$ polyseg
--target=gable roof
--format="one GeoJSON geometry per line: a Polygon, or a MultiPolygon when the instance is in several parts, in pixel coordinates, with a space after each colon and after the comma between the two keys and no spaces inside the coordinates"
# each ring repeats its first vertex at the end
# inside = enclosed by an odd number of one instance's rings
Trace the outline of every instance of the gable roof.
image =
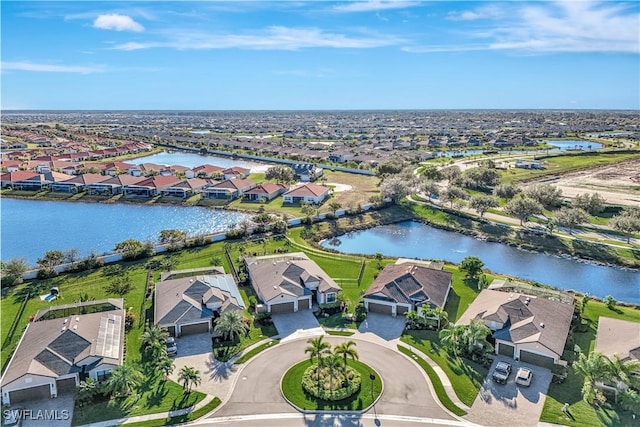
{"type": "Polygon", "coordinates": [[[312,196],[317,197],[326,193],[330,191],[330,188],[324,186],[311,183],[307,183],[294,188],[286,192],[285,195],[300,197],[305,197],[312,196]]]}
{"type": "Polygon", "coordinates": [[[190,169],[195,173],[203,172],[207,174],[211,174],[217,172],[221,172],[225,169],[224,168],[217,166],[209,164],[204,164],[206,165],[202,165],[192,168],[194,169],[190,169]]]}
{"type": "Polygon", "coordinates": [[[610,357],[616,354],[623,360],[633,360],[640,361],[640,323],[605,317],[600,317],[599,320],[595,346],[594,350],[610,357]]]}
{"type": "Polygon", "coordinates": [[[31,171],[24,171],[20,170],[18,171],[2,173],[1,177],[1,181],[10,182],[17,182],[25,180],[31,180],[39,176],[39,174],[31,171]]]}
{"type": "Polygon", "coordinates": [[[303,252],[257,257],[245,258],[245,263],[252,279],[252,284],[263,298],[267,302],[282,295],[298,297],[311,294],[311,290],[306,287],[304,283],[317,282],[319,292],[340,291],[341,287],[313,261],[308,258],[303,252]]]}
{"type": "Polygon", "coordinates": [[[76,364],[91,356],[96,357],[107,363],[118,365],[122,363],[124,350],[124,321],[125,311],[120,309],[47,320],[32,321],[28,326],[2,378],[3,386],[27,374],[55,377],[81,371],[81,367],[76,364]]]}
{"type": "Polygon", "coordinates": [[[66,184],[89,184],[106,181],[111,177],[105,175],[89,173],[84,173],[86,174],[76,175],[71,178],[61,182],[61,183],[66,184]]]}
{"type": "Polygon", "coordinates": [[[272,194],[282,190],[286,190],[287,186],[283,184],[267,183],[265,182],[250,190],[245,193],[248,194],[272,194]]]}
{"type": "Polygon", "coordinates": [[[167,176],[158,175],[146,178],[133,184],[127,184],[131,186],[141,187],[162,188],[166,188],[179,183],[183,181],[183,180],[172,175],[167,176]]]}
{"type": "Polygon", "coordinates": [[[243,310],[245,306],[236,284],[232,276],[227,274],[196,275],[196,273],[190,276],[180,277],[180,271],[172,272],[180,278],[165,280],[157,283],[155,291],[155,323],[163,325],[187,323],[206,318],[211,318],[213,314],[212,310],[208,309],[204,304],[217,301],[222,303],[221,312],[231,309],[243,310]]]}
{"type": "Polygon", "coordinates": [[[213,185],[207,188],[214,190],[221,189],[242,190],[242,189],[255,184],[254,181],[247,179],[231,179],[213,185]]]}
{"type": "Polygon", "coordinates": [[[408,304],[417,303],[429,303],[433,305],[443,307],[446,301],[450,288],[452,274],[446,271],[429,268],[409,263],[387,265],[375,280],[364,296],[370,298],[377,298],[389,300],[398,303],[408,304]]]}
{"type": "Polygon", "coordinates": [[[517,344],[519,343],[532,342],[539,343],[559,356],[562,354],[569,330],[574,310],[573,304],[569,304],[550,299],[511,292],[507,292],[485,289],[478,296],[458,320],[457,324],[469,324],[471,320],[476,319],[486,322],[493,321],[504,324],[503,328],[494,332],[494,338],[517,344]]]}

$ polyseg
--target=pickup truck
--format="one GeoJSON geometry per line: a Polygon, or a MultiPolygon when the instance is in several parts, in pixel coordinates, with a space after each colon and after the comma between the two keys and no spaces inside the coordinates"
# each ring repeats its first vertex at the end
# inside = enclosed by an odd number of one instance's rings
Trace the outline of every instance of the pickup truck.
{"type": "Polygon", "coordinates": [[[496,366],[492,375],[492,379],[496,382],[502,384],[506,384],[510,375],[512,369],[511,365],[505,362],[499,362],[496,366]]]}

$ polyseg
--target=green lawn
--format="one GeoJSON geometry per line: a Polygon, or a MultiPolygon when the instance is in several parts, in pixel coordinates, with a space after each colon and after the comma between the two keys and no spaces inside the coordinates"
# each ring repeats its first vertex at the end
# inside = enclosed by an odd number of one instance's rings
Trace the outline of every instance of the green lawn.
{"type": "Polygon", "coordinates": [[[172,425],[176,425],[195,420],[207,414],[215,409],[221,404],[221,400],[216,397],[201,408],[185,415],[158,419],[134,423],[128,423],[126,427],[151,427],[172,425]]]}
{"type": "MultiPolygon", "coordinates": [[[[633,425],[630,414],[621,412],[607,405],[605,407],[597,408],[583,401],[581,393],[583,378],[570,369],[567,380],[562,384],[551,384],[547,396],[540,421],[574,426],[597,425],[613,426],[624,425],[633,425]],[[565,402],[570,404],[570,413],[574,416],[573,420],[566,416],[561,409],[565,402]]],[[[615,311],[608,309],[604,303],[596,301],[589,301],[583,316],[589,323],[586,332],[574,333],[570,340],[581,348],[583,352],[590,352],[594,349],[598,323],[600,316],[608,317],[636,322],[640,322],[640,310],[632,308],[617,307],[615,311]]]]}
{"type": "Polygon", "coordinates": [[[427,374],[431,382],[439,400],[448,410],[459,416],[464,416],[467,412],[461,408],[458,407],[450,398],[447,394],[441,381],[434,369],[427,362],[405,347],[398,345],[398,350],[404,354],[414,359],[427,374]]]}
{"type": "Polygon", "coordinates": [[[104,401],[94,402],[82,408],[77,407],[74,411],[72,425],[80,425],[125,417],[129,417],[186,408],[196,404],[204,398],[205,394],[195,391],[185,395],[183,387],[172,381],[163,381],[160,376],[152,377],[147,376],[147,381],[143,383],[139,392],[128,397],[104,401]]]}
{"type": "Polygon", "coordinates": [[[244,363],[255,356],[261,352],[278,344],[280,340],[276,339],[277,340],[271,340],[256,347],[241,355],[235,362],[235,364],[240,364],[244,363]]]}
{"type": "Polygon", "coordinates": [[[347,399],[340,401],[333,402],[320,400],[306,394],[302,386],[302,376],[305,370],[312,365],[312,361],[306,360],[295,365],[286,372],[282,380],[282,389],[285,396],[289,401],[299,408],[306,410],[362,410],[370,406],[382,391],[382,382],[379,374],[367,365],[358,361],[348,360],[348,365],[359,372],[362,380],[360,391],[347,399]],[[373,373],[377,377],[373,383],[368,377],[373,373]]]}
{"type": "Polygon", "coordinates": [[[441,347],[437,332],[433,331],[408,331],[401,337],[401,341],[419,350],[430,357],[445,373],[449,379],[459,399],[468,406],[472,405],[480,389],[482,383],[488,372],[487,369],[475,363],[463,358],[450,358],[444,349],[441,347]]]}

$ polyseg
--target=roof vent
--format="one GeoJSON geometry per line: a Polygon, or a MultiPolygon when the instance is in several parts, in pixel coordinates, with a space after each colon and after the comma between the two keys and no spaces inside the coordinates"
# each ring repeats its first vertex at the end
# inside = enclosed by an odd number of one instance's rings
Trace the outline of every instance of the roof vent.
{"type": "Polygon", "coordinates": [[[79,322],[80,318],[77,316],[75,319],[76,322],[79,322]]]}
{"type": "Polygon", "coordinates": [[[277,286],[274,285],[273,288],[275,290],[277,290],[277,286]]]}
{"type": "Polygon", "coordinates": [[[525,301],[525,305],[528,305],[530,301],[530,299],[528,296],[525,301]]]}
{"type": "Polygon", "coordinates": [[[68,319],[65,318],[63,322],[63,324],[66,324],[68,320],[68,319]]]}
{"type": "Polygon", "coordinates": [[[61,332],[63,332],[68,328],[65,326],[63,326],[61,330],[61,332]]]}
{"type": "Polygon", "coordinates": [[[77,330],[78,326],[76,325],[74,325],[73,328],[73,330],[77,330]]]}
{"type": "Polygon", "coordinates": [[[545,326],[545,325],[542,321],[540,324],[541,329],[542,328],[546,327],[545,326]]]}

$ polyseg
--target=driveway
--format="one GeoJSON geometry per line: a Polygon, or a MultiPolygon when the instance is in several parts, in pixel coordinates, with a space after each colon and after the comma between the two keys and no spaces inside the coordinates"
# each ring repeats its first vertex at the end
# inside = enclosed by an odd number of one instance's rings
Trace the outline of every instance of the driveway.
{"type": "Polygon", "coordinates": [[[364,334],[369,333],[377,336],[381,338],[385,341],[391,341],[400,337],[404,331],[406,320],[403,315],[394,316],[370,312],[365,320],[360,325],[358,329],[360,333],[364,334]]]}
{"type": "Polygon", "coordinates": [[[496,426],[536,426],[540,417],[552,375],[549,369],[514,361],[515,360],[502,356],[495,356],[493,364],[466,418],[478,424],[496,426]],[[501,360],[512,364],[512,372],[507,383],[503,385],[495,383],[491,378],[495,365],[501,360]],[[530,387],[516,386],[515,381],[515,376],[519,366],[530,368],[534,372],[530,387]]]}
{"type": "Polygon", "coordinates": [[[186,335],[176,339],[178,350],[178,354],[174,358],[174,370],[170,377],[173,381],[178,381],[178,376],[181,368],[185,366],[190,366],[200,371],[202,381],[200,385],[193,388],[199,391],[224,398],[227,394],[233,382],[237,369],[234,365],[221,362],[214,359],[212,351],[211,340],[211,335],[208,333],[186,335]]]}
{"type": "Polygon", "coordinates": [[[325,332],[314,315],[310,310],[301,310],[294,313],[287,313],[273,314],[272,318],[281,340],[286,341],[299,338],[312,337],[325,334],[325,332]]]}
{"type": "MultiPolygon", "coordinates": [[[[74,393],[64,393],[53,399],[46,399],[23,402],[13,405],[11,409],[24,408],[22,426],[25,427],[41,427],[45,426],[60,427],[70,427],[73,415],[74,407],[74,393]]],[[[88,407],[83,410],[90,410],[88,407]]]]}

